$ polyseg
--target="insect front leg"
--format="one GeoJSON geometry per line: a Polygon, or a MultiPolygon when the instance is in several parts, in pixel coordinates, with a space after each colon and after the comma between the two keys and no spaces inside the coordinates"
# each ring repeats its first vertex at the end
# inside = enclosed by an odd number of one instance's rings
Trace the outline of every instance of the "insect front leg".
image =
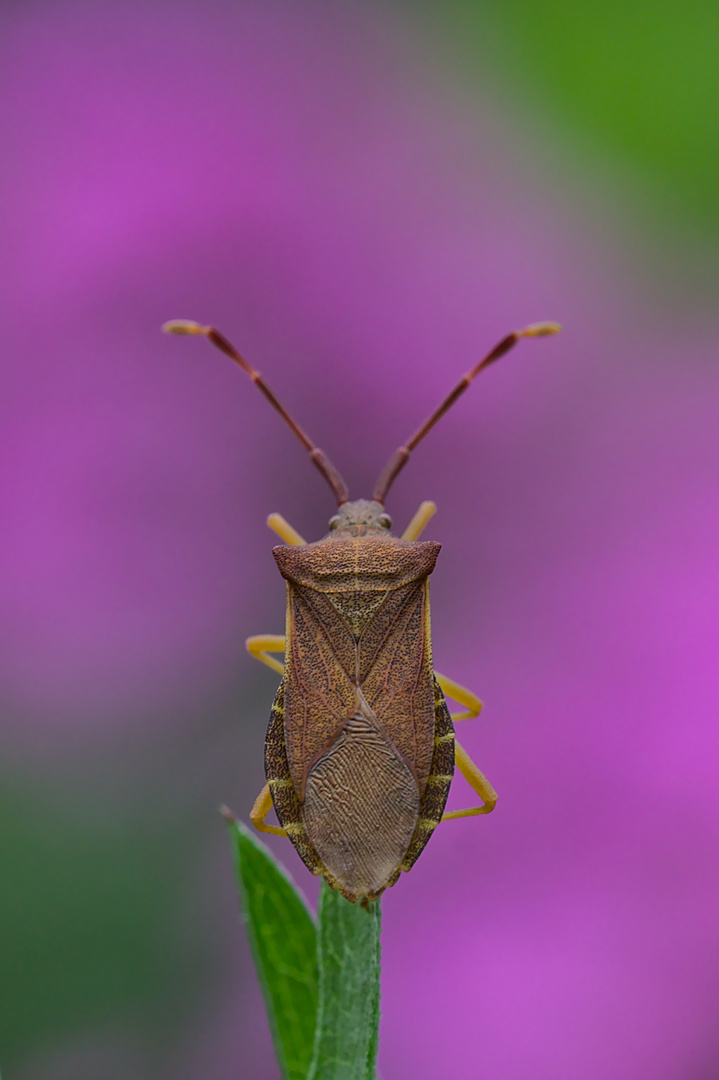
{"type": "Polygon", "coordinates": [[[266,783],[257,798],[250,812],[250,819],[257,830],[263,832],[286,837],[287,833],[285,829],[280,827],[269,825],[265,823],[265,819],[273,805],[269,784],[270,783],[266,783]]]}
{"type": "Polygon", "coordinates": [[[458,818],[490,813],[495,807],[498,796],[490,782],[481,772],[461,745],[455,739],[455,763],[462,775],[482,800],[483,806],[445,813],[441,820],[444,821],[458,818]]]}
{"type": "Polygon", "coordinates": [[[419,508],[413,517],[402,535],[401,539],[412,542],[418,539],[419,536],[436,512],[436,504],[430,501],[426,501],[421,503],[419,508]]]}
{"type": "Polygon", "coordinates": [[[285,666],[268,654],[275,652],[285,654],[285,635],[257,635],[246,639],[246,648],[251,655],[283,675],[285,666]]]}
{"type": "Polygon", "coordinates": [[[466,688],[445,676],[435,671],[435,676],[442,690],[446,696],[466,707],[467,711],[460,713],[451,713],[451,720],[456,721],[474,718],[478,716],[482,708],[482,703],[478,697],[466,688]]]}
{"type": "Polygon", "coordinates": [[[290,546],[305,546],[308,542],[278,513],[271,513],[267,520],[267,525],[290,546]]]}

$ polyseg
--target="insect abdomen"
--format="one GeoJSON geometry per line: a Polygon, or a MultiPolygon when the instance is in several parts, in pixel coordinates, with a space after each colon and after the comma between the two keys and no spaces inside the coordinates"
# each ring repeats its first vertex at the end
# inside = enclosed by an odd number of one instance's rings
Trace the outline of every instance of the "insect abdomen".
{"type": "Polygon", "coordinates": [[[272,709],[265,744],[265,770],[277,816],[307,868],[314,874],[321,874],[350,901],[376,898],[385,888],[394,884],[401,870],[408,871],[420,855],[442,817],[454,770],[454,731],[442,690],[434,679],[435,695],[434,750],[429,778],[421,801],[414,776],[368,716],[359,713],[352,717],[330,750],[315,764],[307,779],[305,805],[301,805],[290,776],[285,744],[283,720],[284,685],[280,685],[272,709]]]}

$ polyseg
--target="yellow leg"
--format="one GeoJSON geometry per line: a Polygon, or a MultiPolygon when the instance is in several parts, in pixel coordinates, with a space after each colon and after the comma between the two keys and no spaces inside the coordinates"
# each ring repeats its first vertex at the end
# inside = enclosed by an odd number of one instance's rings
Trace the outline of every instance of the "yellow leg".
{"type": "MultiPolygon", "coordinates": [[[[268,654],[272,652],[285,652],[285,635],[258,635],[247,639],[246,646],[251,655],[260,660],[281,674],[285,671],[281,663],[268,654]]],[[[266,783],[257,798],[250,812],[250,818],[253,824],[259,831],[281,836],[288,836],[283,828],[266,824],[265,819],[273,804],[268,783],[266,783]]]]}
{"type": "Polygon", "coordinates": [[[491,784],[474,763],[467,753],[455,739],[455,762],[461,773],[483,802],[482,806],[447,813],[442,816],[442,821],[458,818],[490,813],[495,807],[498,796],[491,784]]]}
{"type": "Polygon", "coordinates": [[[303,546],[307,543],[301,535],[278,513],[269,514],[267,521],[267,525],[288,544],[294,546],[303,546]]]}
{"type": "Polygon", "coordinates": [[[408,541],[415,541],[419,536],[436,512],[437,507],[432,501],[424,501],[420,506],[402,535],[401,539],[408,541]]]}
{"type": "Polygon", "coordinates": [[[435,671],[435,676],[445,695],[467,707],[467,711],[460,713],[452,713],[451,717],[453,721],[468,719],[478,716],[482,708],[482,702],[473,693],[447,677],[435,671]]]}
{"type": "Polygon", "coordinates": [[[268,653],[285,651],[285,635],[257,635],[246,639],[246,648],[251,655],[281,674],[285,673],[283,665],[268,653]]]}
{"type": "Polygon", "coordinates": [[[250,812],[250,818],[253,824],[258,831],[264,832],[286,837],[288,833],[282,828],[266,824],[265,819],[273,805],[268,782],[266,783],[257,798],[250,812]]]}

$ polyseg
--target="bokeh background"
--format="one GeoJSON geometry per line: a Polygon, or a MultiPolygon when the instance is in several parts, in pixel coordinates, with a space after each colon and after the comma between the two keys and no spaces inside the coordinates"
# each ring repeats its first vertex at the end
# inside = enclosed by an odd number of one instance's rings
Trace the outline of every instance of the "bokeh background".
{"type": "MultiPolygon", "coordinates": [[[[417,452],[387,501],[400,530],[424,497],[440,504],[428,535],[444,544],[432,585],[436,666],[481,693],[487,707],[462,740],[501,792],[495,815],[443,826],[418,864],[384,899],[384,995],[380,1066],[385,1078],[711,1080],[719,1074],[719,913],[718,552],[719,9],[695,0],[503,0],[365,4],[278,0],[4,2],[0,10],[2,433],[0,944],[0,1062],[5,1080],[261,1080],[278,1076],[237,907],[220,802],[246,814],[263,780],[262,741],[276,677],[244,654],[247,634],[282,631],[284,596],[265,516],[279,510],[308,538],[323,534],[333,500],[300,448],[242,374],[200,340],[162,338],[158,325],[174,316],[216,323],[238,344],[344,472],[354,495],[367,495],[382,463],[481,352],[511,328],[544,318],[565,323],[561,337],[526,343],[478,382],[417,452]]],[[[276,847],[311,898],[317,888],[287,843],[276,847]]],[[[450,798],[456,808],[471,798],[459,780],[450,798]]]]}

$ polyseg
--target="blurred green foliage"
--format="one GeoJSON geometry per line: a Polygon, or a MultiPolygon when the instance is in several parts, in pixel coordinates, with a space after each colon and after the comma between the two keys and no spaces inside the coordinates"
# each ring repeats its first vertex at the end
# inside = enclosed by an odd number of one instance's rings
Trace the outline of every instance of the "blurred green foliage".
{"type": "Polygon", "coordinates": [[[17,757],[5,746],[0,782],[0,1064],[5,1080],[87,1080],[131,1074],[134,1080],[176,1078],[178,1056],[217,1009],[228,984],[254,978],[240,931],[234,934],[231,867],[219,805],[223,798],[243,806],[251,803],[262,776],[262,716],[266,708],[266,687],[241,676],[206,704],[199,722],[194,709],[148,718],[142,726],[133,717],[125,729],[100,737],[67,735],[60,746],[49,738],[35,758],[17,757]]]}
{"type": "Polygon", "coordinates": [[[675,225],[719,227],[719,6],[693,0],[580,0],[442,0],[424,0],[423,14],[446,39],[464,71],[476,73],[486,90],[488,80],[499,81],[525,114],[543,112],[542,130],[552,130],[584,164],[597,170],[623,170],[623,179],[638,189],[646,206],[675,225]]]}
{"type": "MultiPolygon", "coordinates": [[[[193,869],[197,879],[206,856],[205,821],[192,820],[190,808],[172,805],[173,817],[148,785],[137,784],[133,800],[99,797],[96,785],[76,774],[33,783],[26,774],[17,781],[4,776],[0,798],[0,865],[3,869],[0,896],[0,952],[3,974],[0,984],[0,1044],[3,1069],[19,1077],[21,1065],[97,1032],[114,1032],[121,1042],[129,1041],[162,1072],[159,1055],[177,1039],[179,1030],[196,1008],[198,992],[208,974],[207,938],[204,917],[191,933],[196,901],[193,869]]],[[[111,762],[93,762],[99,773],[111,768],[111,762]]],[[[214,824],[217,810],[209,805],[214,824]]]]}

